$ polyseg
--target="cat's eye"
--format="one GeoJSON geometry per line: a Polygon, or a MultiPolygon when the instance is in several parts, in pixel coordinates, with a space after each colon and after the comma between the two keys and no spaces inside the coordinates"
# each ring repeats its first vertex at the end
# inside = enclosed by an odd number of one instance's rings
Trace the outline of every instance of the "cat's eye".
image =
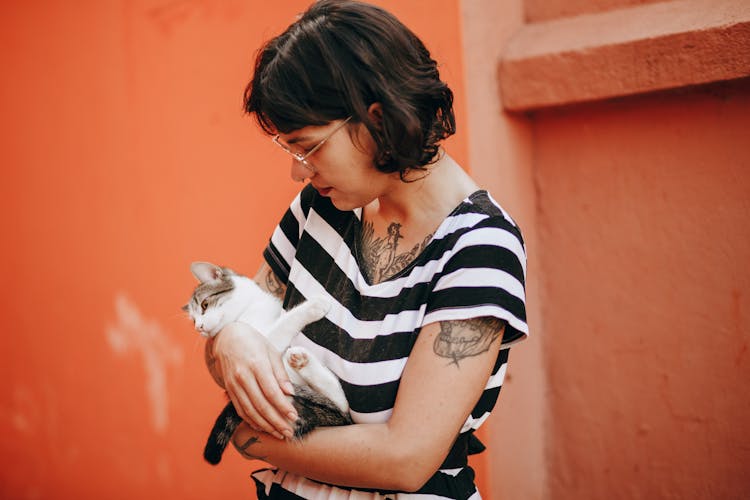
{"type": "Polygon", "coordinates": [[[203,313],[205,313],[208,307],[208,304],[207,299],[204,299],[201,303],[202,314],[203,313]]]}

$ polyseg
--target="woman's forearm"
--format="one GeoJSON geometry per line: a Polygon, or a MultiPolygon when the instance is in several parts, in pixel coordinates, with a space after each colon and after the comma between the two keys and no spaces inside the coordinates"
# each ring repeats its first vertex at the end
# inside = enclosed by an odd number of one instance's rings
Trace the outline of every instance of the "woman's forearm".
{"type": "Polygon", "coordinates": [[[414,491],[420,488],[440,467],[472,409],[480,397],[497,358],[503,330],[502,325],[493,325],[487,328],[470,321],[446,325],[433,323],[423,327],[406,365],[391,416],[386,423],[353,425],[318,429],[300,441],[277,440],[269,436],[256,433],[243,424],[232,439],[238,450],[249,458],[261,458],[284,470],[312,479],[343,486],[402,491],[414,491]],[[445,340],[448,334],[453,335],[448,339],[477,339],[483,342],[474,351],[466,349],[450,356],[451,363],[447,364],[443,355],[435,352],[433,347],[438,339],[445,340]]]}
{"type": "Polygon", "coordinates": [[[233,438],[234,447],[246,458],[264,460],[284,470],[315,480],[343,486],[373,488],[386,490],[413,491],[421,487],[438,468],[440,463],[429,462],[427,449],[422,454],[418,450],[418,443],[412,442],[408,436],[399,436],[397,431],[386,424],[358,424],[340,427],[321,428],[314,431],[301,440],[278,440],[266,434],[257,432],[242,424],[233,438]]]}

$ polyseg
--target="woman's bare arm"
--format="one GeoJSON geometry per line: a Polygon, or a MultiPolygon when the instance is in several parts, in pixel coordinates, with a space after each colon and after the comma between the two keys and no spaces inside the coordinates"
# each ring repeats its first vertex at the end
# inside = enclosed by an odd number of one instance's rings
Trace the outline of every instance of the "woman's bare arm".
{"type": "Polygon", "coordinates": [[[405,367],[391,419],[385,424],[361,424],[315,430],[301,442],[276,440],[243,425],[239,428],[233,439],[236,448],[247,458],[261,458],[281,468],[316,480],[348,486],[412,491],[420,488],[439,467],[446,456],[466,419],[481,395],[497,358],[505,323],[495,318],[478,318],[464,321],[445,321],[424,326],[405,367]]]}

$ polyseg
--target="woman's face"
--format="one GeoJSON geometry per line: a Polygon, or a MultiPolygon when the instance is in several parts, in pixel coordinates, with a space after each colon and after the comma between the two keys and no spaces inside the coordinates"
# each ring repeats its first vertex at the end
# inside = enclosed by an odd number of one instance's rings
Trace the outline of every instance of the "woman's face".
{"type": "Polygon", "coordinates": [[[285,134],[280,134],[279,140],[294,150],[303,154],[311,150],[323,140],[329,137],[318,149],[307,158],[310,167],[292,158],[291,175],[296,182],[308,179],[316,190],[322,195],[330,198],[333,204],[340,210],[349,210],[365,206],[385,192],[391,176],[376,170],[373,160],[376,146],[368,130],[361,124],[349,124],[337,130],[343,120],[337,120],[323,126],[310,126],[285,134]]]}

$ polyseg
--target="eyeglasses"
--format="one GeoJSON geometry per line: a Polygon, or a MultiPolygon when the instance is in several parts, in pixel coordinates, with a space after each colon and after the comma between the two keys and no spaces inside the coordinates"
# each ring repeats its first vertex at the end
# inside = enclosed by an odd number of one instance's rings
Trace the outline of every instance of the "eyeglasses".
{"type": "Polygon", "coordinates": [[[345,119],[311,149],[304,153],[292,150],[290,146],[280,140],[280,135],[278,134],[272,137],[272,141],[297,161],[310,170],[314,172],[314,166],[309,162],[308,158],[323,146],[323,144],[327,141],[348,122],[353,118],[350,116],[345,119]]]}

